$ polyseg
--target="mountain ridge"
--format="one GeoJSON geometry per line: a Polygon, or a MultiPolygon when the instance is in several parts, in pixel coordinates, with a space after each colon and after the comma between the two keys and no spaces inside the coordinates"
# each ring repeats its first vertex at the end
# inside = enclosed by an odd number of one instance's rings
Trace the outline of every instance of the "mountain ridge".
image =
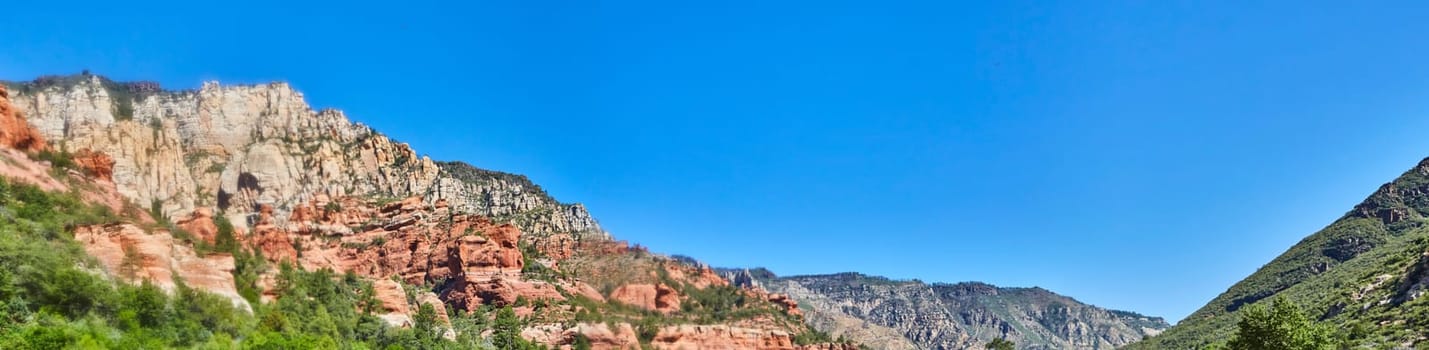
{"type": "Polygon", "coordinates": [[[780,276],[764,268],[747,269],[717,269],[734,283],[766,289],[776,293],[787,294],[800,303],[801,308],[815,328],[835,336],[847,335],[878,348],[895,349],[928,348],[978,348],[995,338],[1010,339],[1021,349],[1085,348],[1109,349],[1134,342],[1170,326],[1163,319],[1128,311],[1105,309],[1083,303],[1040,287],[1001,287],[978,281],[927,283],[917,279],[902,280],[854,272],[780,276]],[[1079,338],[1085,333],[1058,333],[1058,330],[1078,329],[1097,334],[1085,339],[1079,338]],[[1080,310],[1057,317],[1057,312],[1044,312],[1051,309],[1080,310]],[[1018,308],[1037,309],[1034,305],[1047,305],[1044,309],[1029,311],[1018,308]]]}
{"type": "Polygon", "coordinates": [[[1216,344],[1231,335],[1240,310],[1281,296],[1307,310],[1312,318],[1338,326],[1352,345],[1371,346],[1412,347],[1425,342],[1429,335],[1415,329],[1429,329],[1429,298],[1420,298],[1429,278],[1429,245],[1429,174],[1429,158],[1425,158],[1408,170],[1378,188],[1325,227],[1308,235],[1243,279],[1237,282],[1163,334],[1128,348],[1133,349],[1193,349],[1216,344]]]}

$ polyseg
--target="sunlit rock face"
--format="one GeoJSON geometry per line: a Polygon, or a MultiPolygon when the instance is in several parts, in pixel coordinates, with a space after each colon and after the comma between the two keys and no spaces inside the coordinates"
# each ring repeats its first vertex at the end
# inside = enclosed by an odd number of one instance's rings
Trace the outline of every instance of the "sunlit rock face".
{"type": "Polygon", "coordinates": [[[165,91],[153,83],[118,83],[93,75],[43,78],[11,86],[10,97],[16,111],[26,115],[37,134],[52,146],[69,150],[90,150],[111,158],[109,173],[121,194],[142,206],[154,203],[169,217],[178,217],[200,208],[218,209],[240,226],[252,225],[262,205],[271,205],[276,223],[286,222],[292,208],[318,194],[335,198],[353,195],[403,198],[419,194],[430,201],[445,199],[457,209],[513,222],[532,237],[557,235],[607,237],[582,205],[559,203],[523,176],[478,169],[462,163],[438,163],[363,125],[351,122],[340,110],[315,110],[289,84],[231,85],[206,82],[197,90],[165,91]]]}
{"type": "Polygon", "coordinates": [[[950,284],[902,281],[853,273],[822,275],[779,277],[766,270],[727,269],[722,271],[727,278],[740,284],[757,285],[798,301],[810,325],[836,336],[843,336],[873,347],[883,349],[980,348],[995,337],[1009,339],[1021,348],[1040,349],[1114,349],[1156,334],[1170,326],[1163,319],[1088,305],[1041,288],[1004,288],[977,282],[950,284]]]}
{"type": "Polygon", "coordinates": [[[86,74],[4,84],[0,107],[13,121],[0,120],[0,175],[55,191],[78,190],[85,201],[109,207],[116,222],[73,227],[74,238],[95,261],[93,271],[127,283],[152,283],[171,293],[184,286],[217,294],[245,310],[280,298],[279,266],[293,266],[372,283],[373,313],[391,326],[411,328],[422,305],[431,304],[449,339],[457,336],[447,312],[469,312],[507,307],[524,322],[520,335],[551,348],[572,348],[579,339],[597,349],[854,349],[847,343],[795,344],[796,335],[809,334],[796,300],[758,288],[737,288],[707,265],[664,256],[608,237],[582,205],[559,203],[523,176],[485,170],[461,163],[435,162],[333,110],[313,111],[287,83],[235,86],[206,83],[196,90],[164,91],[154,83],[118,83],[86,74]],[[52,148],[74,154],[72,167],[54,167],[25,153],[52,148]],[[605,322],[579,322],[581,316],[619,313],[605,322]],[[256,268],[254,277],[237,282],[235,271],[256,268]],[[640,322],[658,316],[659,323],[640,322]]]}

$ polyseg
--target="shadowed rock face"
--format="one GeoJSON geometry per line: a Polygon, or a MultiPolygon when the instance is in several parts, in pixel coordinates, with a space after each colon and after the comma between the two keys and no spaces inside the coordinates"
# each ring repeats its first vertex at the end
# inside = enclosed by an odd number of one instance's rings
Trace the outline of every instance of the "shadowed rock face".
{"type": "Polygon", "coordinates": [[[1001,288],[983,283],[930,284],[914,281],[898,281],[852,273],[810,276],[778,277],[764,269],[748,270],[722,270],[733,281],[760,286],[772,292],[787,294],[807,308],[802,309],[811,325],[834,336],[844,336],[875,348],[890,349],[947,349],[980,348],[993,338],[1002,337],[1013,341],[1022,349],[1111,349],[1140,340],[1170,326],[1163,319],[1119,311],[1102,309],[1038,288],[1001,288]]]}

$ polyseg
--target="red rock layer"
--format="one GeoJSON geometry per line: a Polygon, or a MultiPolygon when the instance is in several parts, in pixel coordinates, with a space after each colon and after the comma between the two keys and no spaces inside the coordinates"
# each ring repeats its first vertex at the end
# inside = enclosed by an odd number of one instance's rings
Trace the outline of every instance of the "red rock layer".
{"type": "MultiPolygon", "coordinates": [[[[553,283],[522,279],[521,272],[526,263],[520,247],[521,232],[513,225],[496,225],[485,217],[451,212],[442,200],[428,206],[419,196],[378,206],[352,198],[333,200],[320,196],[295,209],[287,224],[281,226],[274,224],[267,208],[262,209],[251,243],[273,261],[292,260],[309,269],[331,268],[337,271],[349,271],[375,279],[397,278],[409,284],[442,284],[446,286],[440,298],[458,309],[474,310],[482,305],[511,305],[521,298],[528,300],[566,300],[553,283]]],[[[592,287],[572,283],[561,287],[585,294],[593,291],[592,287]]]]}
{"type": "Polygon", "coordinates": [[[680,310],[680,296],[676,290],[663,284],[628,284],[615,289],[610,296],[610,300],[654,311],[665,313],[672,313],[680,310]]]}
{"type": "Polygon", "coordinates": [[[25,152],[36,152],[46,149],[46,144],[42,136],[32,127],[27,122],[20,111],[11,104],[8,92],[4,86],[0,86],[0,146],[16,149],[25,152]]]}
{"type": "Polygon", "coordinates": [[[831,350],[858,349],[854,345],[842,344],[794,345],[793,336],[787,332],[716,325],[679,325],[663,327],[650,344],[657,349],[698,349],[721,350],[751,349],[762,350],[831,350]]]}
{"type": "Polygon", "coordinates": [[[88,149],[84,149],[75,153],[72,158],[76,165],[88,175],[94,179],[112,183],[113,169],[115,162],[110,156],[101,152],[96,152],[88,149]]]}
{"type": "Polygon", "coordinates": [[[172,291],[175,286],[174,276],[178,276],[190,287],[207,291],[229,298],[235,305],[246,309],[249,305],[237,292],[232,276],[234,265],[234,258],[226,254],[213,254],[200,257],[187,244],[177,244],[170,233],[163,231],[147,232],[137,226],[129,224],[79,226],[75,231],[75,240],[79,242],[89,255],[94,256],[108,272],[130,282],[150,281],[166,291],[172,291]]]}
{"type": "Polygon", "coordinates": [[[217,235],[218,228],[214,221],[213,212],[212,208],[198,208],[186,217],[175,222],[180,228],[192,234],[206,243],[213,244],[217,235]]]}

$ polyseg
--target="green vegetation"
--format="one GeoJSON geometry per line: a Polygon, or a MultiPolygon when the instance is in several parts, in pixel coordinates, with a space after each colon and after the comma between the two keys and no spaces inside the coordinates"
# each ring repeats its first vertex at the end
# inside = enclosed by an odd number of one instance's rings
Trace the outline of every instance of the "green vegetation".
{"type": "MultiPolygon", "coordinates": [[[[658,282],[676,288],[683,297],[680,313],[665,314],[618,303],[598,302],[564,291],[574,309],[552,308],[548,300],[522,300],[499,309],[484,306],[473,312],[449,311],[450,330],[431,305],[419,305],[412,316],[413,326],[407,329],[390,328],[377,314],[382,311],[371,283],[351,273],[339,274],[331,270],[306,271],[286,264],[272,266],[259,251],[244,248],[233,224],[222,214],[213,216],[216,233],[212,244],[198,239],[168,220],[161,201],[151,202],[147,213],[153,224],[140,224],[150,230],[168,230],[177,240],[193,246],[197,254],[231,254],[234,259],[233,277],[238,293],[247,304],[188,287],[179,276],[174,276],[175,286],[168,290],[146,280],[134,285],[104,276],[103,269],[73,240],[72,231],[79,226],[123,222],[142,222],[143,209],[126,209],[124,218],[105,207],[84,203],[77,192],[54,193],[0,179],[0,265],[7,268],[0,271],[0,348],[83,348],[348,349],[537,349],[541,347],[520,337],[520,331],[530,322],[599,323],[628,322],[636,327],[638,336],[647,346],[662,327],[675,324],[717,324],[765,316],[800,330],[801,321],[780,311],[776,305],[749,297],[734,286],[712,286],[700,288],[670,279],[663,267],[667,262],[645,253],[630,253],[619,258],[641,262],[636,266],[610,265],[638,276],[650,271],[658,271],[658,282]],[[263,303],[259,279],[276,271],[273,302],[263,303]],[[538,312],[529,318],[518,317],[511,307],[530,306],[538,312]]],[[[527,260],[523,273],[527,278],[549,280],[568,278],[577,272],[553,269],[540,263],[541,252],[530,244],[521,245],[527,260]]],[[[832,341],[828,334],[807,329],[794,337],[799,345],[832,341]]],[[[45,154],[57,166],[65,166],[66,153],[45,154]]],[[[590,340],[579,336],[572,346],[578,349],[590,348],[590,340]]],[[[142,264],[137,254],[125,260],[135,270],[142,264]]],[[[334,206],[324,210],[342,210],[334,206]]]]}
{"type": "Polygon", "coordinates": [[[75,226],[113,222],[118,219],[106,208],[84,204],[76,194],[49,193],[32,186],[12,183],[0,178],[0,267],[0,303],[0,348],[144,348],[187,347],[229,341],[251,325],[251,318],[223,298],[190,289],[179,282],[170,297],[149,282],[138,286],[111,282],[91,272],[97,267],[72,238],[67,229],[75,226]]]}
{"type": "MultiPolygon", "coordinates": [[[[667,273],[663,264],[675,262],[662,261],[650,255],[631,252],[614,256],[588,256],[563,262],[565,273],[576,276],[601,276],[590,280],[602,294],[609,295],[616,286],[640,283],[657,283],[672,287],[682,296],[679,312],[666,314],[618,302],[598,302],[580,294],[563,292],[574,311],[568,319],[570,323],[608,324],[612,327],[619,322],[629,323],[635,330],[638,340],[647,345],[654,339],[662,327],[683,324],[727,324],[743,320],[762,318],[793,327],[803,327],[803,321],[784,312],[774,304],[748,296],[737,287],[712,285],[701,288],[674,280],[667,273]],[[652,281],[647,274],[650,270],[657,273],[652,281]]],[[[796,333],[796,341],[812,343],[829,341],[829,335],[814,331],[796,333]]]]}
{"type": "Polygon", "coordinates": [[[69,170],[78,169],[77,163],[74,162],[72,154],[63,149],[57,150],[45,149],[30,155],[35,160],[49,162],[51,166],[50,171],[51,175],[57,178],[64,178],[64,174],[69,170]]]}
{"type": "Polygon", "coordinates": [[[1394,347],[1429,335],[1429,298],[1413,298],[1408,292],[1415,283],[1429,276],[1429,272],[1415,266],[1429,266],[1429,258],[1421,257],[1429,248],[1429,193],[1429,173],[1422,164],[1383,187],[1338,220],[1303,240],[1166,332],[1128,347],[1132,349],[1200,349],[1231,337],[1241,319],[1249,309],[1279,297],[1302,308],[1307,317],[1329,324],[1341,331],[1347,347],[1394,347]]]}
{"type": "MultiPolygon", "coordinates": [[[[235,254],[235,278],[241,294],[254,306],[251,312],[222,297],[186,286],[180,277],[170,293],[147,281],[137,285],[114,281],[94,272],[102,270],[73,239],[70,230],[78,226],[122,221],[106,207],[85,204],[76,193],[54,193],[0,179],[0,267],[0,324],[0,349],[118,348],[291,349],[445,349],[498,348],[529,349],[538,348],[518,336],[522,321],[507,307],[488,323],[482,313],[454,313],[450,319],[458,335],[454,341],[441,337],[445,330],[431,305],[419,306],[412,329],[392,329],[374,314],[380,309],[371,283],[352,274],[339,275],[330,270],[308,271],[280,265],[276,281],[277,301],[260,305],[256,282],[259,272],[267,269],[261,256],[228,243],[215,244],[215,248],[235,254]],[[489,326],[494,327],[494,339],[483,339],[480,335],[489,326]]],[[[231,224],[217,218],[221,236],[233,236],[231,224]]]]}
{"type": "Polygon", "coordinates": [[[215,237],[214,249],[223,252],[237,253],[240,247],[239,243],[236,236],[234,227],[225,215],[217,215],[213,218],[217,231],[215,237]]]}
{"type": "Polygon", "coordinates": [[[1326,325],[1318,324],[1311,320],[1294,304],[1282,298],[1275,298],[1269,307],[1259,304],[1248,307],[1243,313],[1236,332],[1225,347],[1231,350],[1333,350],[1339,348],[1339,340],[1335,338],[1334,330],[1326,325]]]}
{"type": "Polygon", "coordinates": [[[1007,340],[1003,338],[996,338],[991,341],[984,346],[989,350],[1015,350],[1015,343],[1007,340]]]}
{"type": "Polygon", "coordinates": [[[492,344],[499,349],[517,349],[521,350],[530,349],[538,349],[539,347],[520,337],[520,331],[522,326],[522,322],[515,314],[512,308],[508,306],[503,308],[498,311],[493,322],[494,324],[492,328],[493,334],[492,344]]]}
{"type": "Polygon", "coordinates": [[[92,79],[97,78],[100,84],[112,101],[111,112],[117,121],[132,120],[134,116],[134,102],[142,100],[148,96],[158,93],[157,83],[147,82],[120,83],[101,76],[96,76],[85,71],[78,74],[63,76],[52,75],[39,77],[29,82],[6,82],[7,87],[14,91],[27,94],[55,88],[60,89],[69,89],[81,84],[85,84],[92,79]]]}
{"type": "MultiPolygon", "coordinates": [[[[155,199],[151,202],[149,214],[156,226],[149,229],[161,229],[167,231],[177,240],[187,243],[194,249],[195,253],[201,256],[206,255],[215,251],[215,247],[207,242],[194,236],[193,234],[179,227],[169,220],[163,211],[162,201],[155,199]]],[[[231,230],[228,235],[232,236],[231,230]]]]}
{"type": "Polygon", "coordinates": [[[795,345],[805,345],[823,343],[829,343],[834,342],[834,339],[826,333],[812,328],[809,328],[803,332],[796,334],[793,338],[795,345]]]}
{"type": "Polygon", "coordinates": [[[478,168],[463,162],[437,162],[438,167],[447,175],[467,183],[488,186],[498,182],[505,182],[511,184],[518,185],[522,191],[539,196],[553,203],[557,202],[554,198],[549,196],[540,186],[529,180],[526,176],[478,168]]]}
{"type": "Polygon", "coordinates": [[[520,245],[523,258],[522,275],[526,278],[551,282],[564,276],[561,272],[550,268],[538,261],[545,256],[533,245],[524,243],[520,245]]]}

